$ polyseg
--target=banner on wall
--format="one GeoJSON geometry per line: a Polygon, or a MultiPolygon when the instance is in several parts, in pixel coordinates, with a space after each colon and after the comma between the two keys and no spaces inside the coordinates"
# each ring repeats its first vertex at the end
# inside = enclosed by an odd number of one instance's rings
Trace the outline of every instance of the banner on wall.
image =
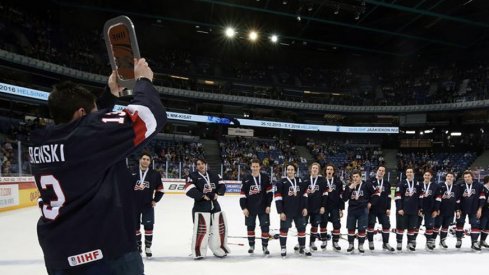
{"type": "Polygon", "coordinates": [[[0,177],[0,211],[4,211],[8,210],[17,209],[25,207],[37,205],[37,201],[40,195],[36,185],[34,177],[28,176],[30,177],[0,177]]]}
{"type": "MultiPolygon", "coordinates": [[[[168,194],[184,194],[185,192],[185,186],[186,182],[185,179],[170,179],[162,178],[162,180],[164,187],[164,192],[168,194]]],[[[233,194],[240,193],[241,187],[241,181],[236,181],[227,180],[222,182],[225,183],[226,187],[226,193],[233,194]]]]}

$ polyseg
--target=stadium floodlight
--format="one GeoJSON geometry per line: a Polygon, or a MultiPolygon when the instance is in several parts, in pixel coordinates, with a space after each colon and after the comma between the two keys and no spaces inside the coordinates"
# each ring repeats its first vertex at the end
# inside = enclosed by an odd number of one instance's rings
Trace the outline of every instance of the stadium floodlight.
{"type": "Polygon", "coordinates": [[[404,133],[409,134],[414,134],[417,132],[413,130],[408,130],[404,133]]]}
{"type": "Polygon", "coordinates": [[[250,40],[254,42],[255,41],[258,39],[258,33],[255,31],[250,31],[249,36],[248,36],[250,40]]]}
{"type": "Polygon", "coordinates": [[[462,133],[460,132],[453,132],[449,134],[452,136],[462,136],[462,133]]]}
{"type": "Polygon", "coordinates": [[[235,29],[231,27],[227,27],[225,30],[225,36],[229,38],[233,38],[236,34],[236,33],[235,29]]]}
{"type": "Polygon", "coordinates": [[[270,41],[273,43],[277,43],[278,41],[278,36],[274,34],[270,36],[270,41]]]}

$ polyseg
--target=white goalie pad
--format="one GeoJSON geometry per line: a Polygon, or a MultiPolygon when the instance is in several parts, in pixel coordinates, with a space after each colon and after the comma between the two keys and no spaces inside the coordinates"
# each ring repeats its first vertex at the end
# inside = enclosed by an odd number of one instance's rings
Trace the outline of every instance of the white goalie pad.
{"type": "Polygon", "coordinates": [[[193,258],[202,258],[206,256],[210,230],[210,223],[211,217],[210,213],[195,212],[194,217],[194,224],[192,240],[191,249],[193,258]]]}
{"type": "Polygon", "coordinates": [[[209,247],[215,256],[219,257],[223,257],[230,253],[230,250],[227,244],[228,232],[227,220],[224,212],[223,211],[212,214],[212,221],[210,233],[209,247]]]}

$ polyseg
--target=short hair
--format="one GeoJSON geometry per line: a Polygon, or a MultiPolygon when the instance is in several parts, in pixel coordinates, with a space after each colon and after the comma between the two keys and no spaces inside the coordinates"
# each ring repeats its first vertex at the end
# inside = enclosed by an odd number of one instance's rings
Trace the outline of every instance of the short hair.
{"type": "Polygon", "coordinates": [[[378,169],[382,167],[385,169],[386,169],[385,165],[381,164],[379,166],[378,164],[376,171],[380,170],[378,169]]]}
{"type": "Polygon", "coordinates": [[[423,174],[426,173],[430,173],[432,177],[433,175],[433,174],[432,170],[428,169],[426,170],[425,170],[423,174]]]}
{"type": "Polygon", "coordinates": [[[446,173],[446,176],[450,174],[454,177],[455,177],[455,173],[451,171],[450,171],[446,173]]]}
{"type": "Polygon", "coordinates": [[[319,170],[321,167],[321,165],[317,162],[313,162],[310,166],[310,170],[314,165],[318,166],[319,170]]]}
{"type": "Polygon", "coordinates": [[[197,162],[200,161],[205,164],[207,164],[207,161],[202,157],[198,157],[197,159],[196,157],[195,164],[196,166],[197,164],[197,162]]]}
{"type": "Polygon", "coordinates": [[[409,167],[406,167],[405,171],[410,170],[412,170],[414,174],[414,168],[411,166],[407,166],[409,167]]]}
{"type": "Polygon", "coordinates": [[[70,81],[65,81],[54,86],[53,89],[48,98],[48,106],[50,114],[56,124],[67,123],[72,120],[74,112],[80,108],[84,108],[88,114],[95,106],[96,97],[85,88],[70,81]]]}
{"type": "Polygon", "coordinates": [[[466,176],[464,175],[469,174],[472,178],[473,180],[474,178],[474,176],[472,172],[473,171],[467,170],[465,172],[464,170],[463,176],[466,176]]]}
{"type": "Polygon", "coordinates": [[[261,165],[261,161],[259,159],[255,158],[253,160],[252,158],[251,164],[256,163],[260,165],[261,165]]]}
{"type": "Polygon", "coordinates": [[[353,170],[351,174],[352,176],[356,174],[360,175],[361,178],[361,174],[360,170],[355,170],[357,169],[353,170]]]}
{"type": "Polygon", "coordinates": [[[489,183],[489,174],[487,177],[486,175],[483,179],[484,184],[487,183],[489,183]]]}
{"type": "Polygon", "coordinates": [[[291,163],[289,163],[288,165],[287,163],[286,169],[288,166],[292,166],[293,167],[295,172],[297,172],[297,166],[295,164],[291,163]]]}
{"type": "Polygon", "coordinates": [[[144,156],[148,156],[151,162],[152,158],[152,157],[149,152],[143,151],[145,152],[141,152],[139,156],[139,160],[140,159],[144,156]]]}

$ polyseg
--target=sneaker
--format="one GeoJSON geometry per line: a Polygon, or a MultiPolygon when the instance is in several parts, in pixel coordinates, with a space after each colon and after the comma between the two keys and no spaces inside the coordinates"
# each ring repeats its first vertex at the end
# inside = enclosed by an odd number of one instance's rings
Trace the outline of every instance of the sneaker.
{"type": "Polygon", "coordinates": [[[322,241],[321,246],[320,246],[322,250],[326,250],[327,245],[327,241],[322,241]]]}
{"type": "Polygon", "coordinates": [[[334,251],[338,251],[337,252],[341,250],[341,248],[338,244],[338,242],[333,242],[333,247],[334,251]]]}
{"type": "Polygon", "coordinates": [[[415,244],[412,242],[407,245],[408,250],[413,251],[417,250],[416,249],[415,244]]]}
{"type": "Polygon", "coordinates": [[[266,246],[262,248],[264,256],[265,255],[266,256],[270,255],[270,253],[267,247],[266,246]]]}
{"type": "Polygon", "coordinates": [[[485,248],[489,248],[489,244],[486,243],[486,241],[480,241],[480,246],[485,248]]]}
{"type": "Polygon", "coordinates": [[[311,242],[310,245],[310,250],[313,251],[317,251],[318,249],[314,242],[311,242]]]}
{"type": "Polygon", "coordinates": [[[481,251],[481,248],[478,242],[473,242],[471,248],[473,249],[471,250],[477,251],[481,251]]]}
{"type": "Polygon", "coordinates": [[[382,249],[390,252],[394,252],[395,250],[394,248],[389,245],[391,244],[385,243],[384,243],[382,248],[384,248],[382,249]]]}
{"type": "Polygon", "coordinates": [[[373,241],[369,241],[369,250],[373,250],[372,251],[376,248],[374,246],[374,242],[373,241]]]}
{"type": "Polygon", "coordinates": [[[399,251],[403,250],[402,249],[402,243],[398,242],[397,245],[396,249],[399,251]]]}
{"type": "Polygon", "coordinates": [[[354,247],[353,243],[350,243],[347,249],[348,254],[349,253],[353,252],[354,248],[354,247]]]}
{"type": "Polygon", "coordinates": [[[150,247],[146,247],[145,250],[146,257],[152,257],[152,252],[150,247]]]}
{"type": "Polygon", "coordinates": [[[441,239],[443,240],[440,240],[440,247],[444,248],[445,249],[449,248],[448,247],[446,244],[445,239],[441,239]]]}
{"type": "Polygon", "coordinates": [[[365,251],[363,247],[363,243],[358,245],[358,249],[359,253],[364,253],[365,251]]]}
{"type": "Polygon", "coordinates": [[[253,254],[254,252],[255,246],[253,245],[251,245],[248,250],[249,255],[250,254],[253,254]]]}
{"type": "Polygon", "coordinates": [[[284,258],[286,257],[287,251],[286,253],[286,248],[282,248],[281,251],[281,257],[284,258]]]}
{"type": "Polygon", "coordinates": [[[300,246],[298,245],[300,244],[296,244],[294,247],[294,251],[299,251],[300,246]]]}
{"type": "Polygon", "coordinates": [[[454,247],[459,248],[461,248],[462,244],[462,240],[461,239],[457,239],[456,246],[454,247]]]}

